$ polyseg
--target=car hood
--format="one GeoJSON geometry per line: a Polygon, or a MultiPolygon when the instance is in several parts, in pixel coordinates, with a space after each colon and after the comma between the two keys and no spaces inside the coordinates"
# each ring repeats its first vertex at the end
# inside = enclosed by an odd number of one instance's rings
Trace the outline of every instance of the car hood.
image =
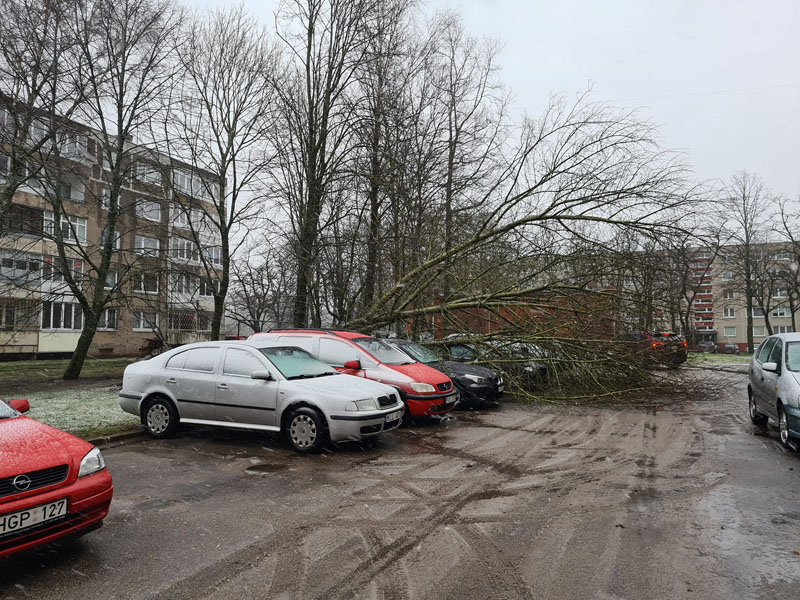
{"type": "Polygon", "coordinates": [[[309,379],[301,379],[286,381],[283,385],[288,385],[296,389],[300,389],[328,396],[335,395],[347,400],[352,400],[383,395],[394,392],[394,388],[365,378],[344,374],[333,375],[309,379]]]}
{"type": "Polygon", "coordinates": [[[400,365],[386,365],[386,367],[410,377],[414,381],[435,385],[448,382],[450,378],[440,370],[419,362],[400,365]]]}
{"type": "Polygon", "coordinates": [[[24,416],[0,420],[0,478],[66,464],[73,470],[92,447],[89,443],[67,433],[24,416]]]}
{"type": "Polygon", "coordinates": [[[467,363],[463,363],[452,361],[444,361],[443,364],[444,370],[447,374],[452,376],[467,375],[472,375],[480,377],[489,378],[497,376],[497,372],[482,366],[467,363]]]}

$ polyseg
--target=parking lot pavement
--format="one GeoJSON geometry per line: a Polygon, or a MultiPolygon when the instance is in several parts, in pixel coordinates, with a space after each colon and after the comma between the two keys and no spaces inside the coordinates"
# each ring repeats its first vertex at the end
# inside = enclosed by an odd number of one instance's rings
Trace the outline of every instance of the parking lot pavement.
{"type": "Polygon", "coordinates": [[[800,458],[781,449],[776,436],[753,429],[746,416],[745,376],[708,372],[725,385],[720,393],[661,408],[523,408],[507,406],[493,412],[460,414],[451,422],[402,428],[372,446],[345,445],[319,456],[299,456],[272,438],[252,433],[193,429],[172,440],[135,442],[104,451],[117,490],[105,527],[75,543],[0,562],[0,598],[155,598],[172,599],[327,598],[557,598],[561,599],[734,598],[797,598],[800,578],[800,458]]]}

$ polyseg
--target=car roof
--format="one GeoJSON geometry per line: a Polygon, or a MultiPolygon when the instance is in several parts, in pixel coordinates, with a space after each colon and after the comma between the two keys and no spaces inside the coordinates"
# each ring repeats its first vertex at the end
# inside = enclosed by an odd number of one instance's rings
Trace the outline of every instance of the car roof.
{"type": "Polygon", "coordinates": [[[769,337],[778,337],[788,342],[793,342],[800,341],[800,332],[794,332],[792,333],[784,333],[774,334],[769,337]]]}
{"type": "Polygon", "coordinates": [[[288,328],[282,329],[272,329],[267,332],[261,332],[253,334],[251,337],[258,337],[267,334],[313,334],[317,335],[326,334],[341,337],[346,339],[369,338],[374,337],[363,333],[346,330],[327,329],[303,328],[296,329],[288,328]]]}

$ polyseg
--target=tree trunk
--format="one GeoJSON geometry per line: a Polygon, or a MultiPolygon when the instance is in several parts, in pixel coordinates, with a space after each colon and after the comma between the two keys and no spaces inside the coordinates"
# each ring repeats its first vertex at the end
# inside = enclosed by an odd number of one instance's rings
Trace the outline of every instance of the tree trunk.
{"type": "Polygon", "coordinates": [[[85,312],[83,316],[84,320],[84,326],[73,354],[63,376],[64,380],[74,380],[79,378],[84,363],[97,328],[98,318],[93,312],[85,312]]]}

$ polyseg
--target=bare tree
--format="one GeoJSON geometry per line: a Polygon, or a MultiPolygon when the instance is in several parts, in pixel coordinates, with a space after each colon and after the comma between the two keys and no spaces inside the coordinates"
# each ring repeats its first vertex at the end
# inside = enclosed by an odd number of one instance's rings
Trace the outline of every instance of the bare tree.
{"type": "Polygon", "coordinates": [[[270,156],[267,147],[268,131],[274,118],[274,103],[276,56],[272,43],[265,29],[255,23],[242,7],[195,16],[177,49],[183,75],[165,122],[166,139],[174,161],[171,178],[174,199],[173,210],[184,214],[187,227],[186,235],[198,251],[190,262],[199,263],[201,279],[215,282],[213,292],[214,307],[211,323],[211,338],[219,339],[231,274],[232,256],[247,237],[249,228],[256,226],[263,213],[264,195],[258,179],[269,166],[270,156]]]}

